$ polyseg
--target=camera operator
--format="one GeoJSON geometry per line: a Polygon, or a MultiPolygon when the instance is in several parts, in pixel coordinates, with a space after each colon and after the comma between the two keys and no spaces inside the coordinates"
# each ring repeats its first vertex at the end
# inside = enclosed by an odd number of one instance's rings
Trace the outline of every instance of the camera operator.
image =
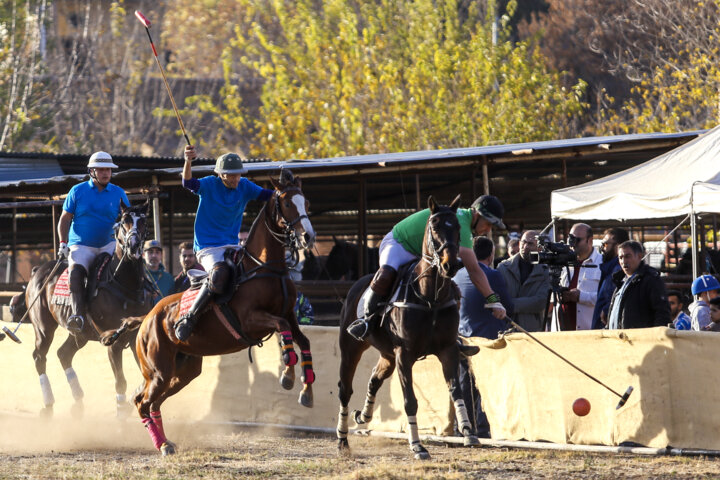
{"type": "Polygon", "coordinates": [[[562,315],[558,316],[558,308],[554,308],[551,331],[588,330],[592,328],[592,320],[601,273],[599,266],[602,262],[602,256],[592,245],[593,239],[592,228],[588,225],[581,222],[572,226],[568,239],[568,244],[577,256],[575,263],[570,267],[563,270],[560,280],[560,285],[563,289],[560,296],[562,315]]]}

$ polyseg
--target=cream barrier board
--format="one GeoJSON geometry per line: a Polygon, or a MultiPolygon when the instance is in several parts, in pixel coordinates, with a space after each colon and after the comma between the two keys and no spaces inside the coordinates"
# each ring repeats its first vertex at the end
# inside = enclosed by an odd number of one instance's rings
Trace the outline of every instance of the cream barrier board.
{"type": "MultiPolygon", "coordinates": [[[[720,361],[719,336],[711,332],[680,332],[663,328],[641,330],[540,333],[536,337],[620,394],[630,385],[636,388],[625,407],[615,411],[618,398],[601,386],[583,376],[523,334],[511,334],[500,344],[473,338],[482,351],[471,359],[495,439],[545,441],[560,443],[616,445],[627,440],[652,447],[700,448],[720,450],[720,418],[704,407],[714,404],[720,388],[712,379],[720,361]],[[577,397],[586,397],[593,405],[587,417],[575,417],[570,406],[577,397]]],[[[175,421],[241,421],[332,428],[337,424],[337,386],[340,356],[337,327],[302,327],[311,342],[316,379],[314,386],[314,408],[310,409],[298,405],[300,369],[296,366],[297,382],[292,391],[281,389],[278,379],[282,367],[277,339],[273,337],[261,348],[252,348],[252,364],[246,350],[230,355],[204,358],[202,374],[180,393],[170,398],[162,407],[165,424],[175,421]]],[[[0,357],[6,367],[0,385],[3,412],[36,414],[42,406],[41,392],[32,357],[35,336],[30,325],[22,325],[17,333],[24,342],[19,345],[6,338],[0,345],[0,357]]],[[[92,341],[75,356],[74,367],[85,393],[85,416],[92,417],[115,416],[114,379],[107,358],[106,348],[92,341]]],[[[440,434],[449,426],[450,400],[438,360],[431,356],[415,365],[414,384],[419,406],[417,417],[421,433],[440,434]]],[[[405,431],[406,422],[401,391],[396,373],[381,389],[376,400],[377,410],[369,428],[392,432],[405,431]]],[[[47,372],[55,395],[55,415],[68,416],[74,399],[55,353],[67,336],[59,330],[48,356],[47,372]]],[[[362,408],[367,382],[378,355],[372,348],[364,354],[355,377],[350,409],[362,408]]],[[[124,354],[129,399],[142,379],[129,348],[124,354]]]]}

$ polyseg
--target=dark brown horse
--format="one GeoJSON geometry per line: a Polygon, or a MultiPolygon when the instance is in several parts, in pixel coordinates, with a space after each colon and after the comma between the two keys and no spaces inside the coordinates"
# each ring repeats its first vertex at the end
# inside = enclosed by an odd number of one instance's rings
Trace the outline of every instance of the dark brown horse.
{"type": "Polygon", "coordinates": [[[409,427],[410,448],[417,459],[428,459],[430,455],[420,442],[416,420],[418,404],[413,388],[412,369],[416,360],[432,354],[441,361],[444,376],[454,403],[459,429],[465,437],[465,445],[475,445],[479,443],[473,433],[461,393],[458,378],[458,351],[456,342],[458,333],[459,315],[456,290],[452,278],[458,267],[457,259],[460,227],[456,215],[460,199],[459,195],[449,206],[439,206],[431,196],[428,201],[430,212],[424,235],[422,257],[401,280],[398,297],[384,315],[380,325],[375,327],[364,341],[358,341],[345,330],[358,316],[358,304],[371,279],[370,274],[358,280],[349,291],[341,316],[340,335],[339,341],[341,354],[339,390],[340,408],[337,427],[338,447],[341,451],[348,449],[348,406],[352,393],[352,383],[356,368],[364,352],[371,346],[381,353],[370,379],[363,410],[352,412],[356,424],[365,424],[371,421],[377,392],[385,380],[389,378],[397,365],[409,427]]]}
{"type": "Polygon", "coordinates": [[[279,183],[274,181],[275,193],[262,209],[251,228],[241,257],[237,265],[238,273],[234,291],[227,305],[230,311],[223,313],[223,307],[212,301],[208,310],[202,313],[192,335],[183,343],[174,334],[174,326],[179,317],[180,295],[175,295],[161,300],[145,318],[127,319],[118,331],[106,332],[103,342],[112,342],[118,333],[140,327],[136,348],[145,382],[142,390],[135,398],[135,404],[155,447],[165,455],[175,453],[175,445],[165,437],[160,411],[161,406],[166,399],[177,393],[201,373],[203,356],[226,354],[239,351],[260,343],[276,332],[281,333],[285,369],[279,382],[286,390],[293,387],[295,378],[294,367],[297,357],[292,345],[294,340],[301,349],[304,388],[298,401],[309,408],[313,405],[312,386],[314,379],[309,339],[300,331],[293,309],[296,297],[295,285],[289,277],[284,252],[288,248],[296,254],[298,248],[310,248],[314,242],[315,235],[306,213],[306,202],[302,193],[300,180],[288,170],[283,170],[279,183]],[[241,328],[231,328],[234,318],[241,328]]]}
{"type": "MultiPolygon", "coordinates": [[[[149,298],[145,297],[142,251],[142,246],[146,231],[145,219],[149,203],[141,205],[122,209],[119,222],[115,226],[116,247],[113,255],[102,270],[107,275],[98,280],[88,280],[89,292],[86,321],[82,330],[76,335],[69,335],[57,352],[74,397],[73,413],[79,416],[82,412],[83,391],[72,365],[73,356],[90,340],[100,340],[100,332],[118,327],[124,318],[143,314],[149,311],[151,304],[149,298]]],[[[40,380],[44,404],[43,415],[51,415],[54,402],[54,397],[46,372],[47,354],[59,325],[65,326],[67,318],[72,314],[70,306],[53,303],[53,295],[57,281],[67,266],[66,261],[52,261],[44,264],[33,274],[26,291],[26,304],[31,305],[28,314],[34,328],[36,340],[33,357],[40,380]]],[[[127,385],[122,366],[122,351],[133,335],[129,334],[107,350],[115,379],[118,415],[128,414],[128,405],[125,399],[127,385]]],[[[97,272],[89,272],[89,278],[97,272]]]]}

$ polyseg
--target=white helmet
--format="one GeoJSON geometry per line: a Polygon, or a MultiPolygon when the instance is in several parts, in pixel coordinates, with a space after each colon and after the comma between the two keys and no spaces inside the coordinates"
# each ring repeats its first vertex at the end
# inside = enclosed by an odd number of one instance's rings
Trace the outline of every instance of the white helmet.
{"type": "Polygon", "coordinates": [[[88,163],[87,168],[110,168],[115,169],[119,167],[114,164],[111,155],[103,151],[99,151],[92,154],[90,158],[88,163]]]}

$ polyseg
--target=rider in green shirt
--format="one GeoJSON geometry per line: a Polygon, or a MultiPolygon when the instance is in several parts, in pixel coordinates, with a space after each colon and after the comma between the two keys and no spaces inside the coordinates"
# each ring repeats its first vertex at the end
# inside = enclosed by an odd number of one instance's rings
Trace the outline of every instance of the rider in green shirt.
{"type": "MultiPolygon", "coordinates": [[[[422,244],[428,219],[430,215],[429,208],[410,215],[398,223],[383,239],[380,246],[380,268],[375,275],[370,285],[370,294],[365,297],[364,316],[351,324],[347,330],[354,338],[363,341],[372,327],[379,305],[391,292],[399,267],[420,257],[422,253],[422,244]]],[[[504,211],[502,204],[494,195],[484,195],[475,200],[469,209],[457,209],[457,216],[460,226],[460,243],[458,255],[467,269],[472,283],[486,297],[488,306],[492,309],[494,317],[501,319],[505,317],[505,310],[500,303],[499,298],[492,290],[485,275],[478,265],[472,247],[472,237],[490,233],[493,226],[504,229],[502,218],[504,211]]]]}

